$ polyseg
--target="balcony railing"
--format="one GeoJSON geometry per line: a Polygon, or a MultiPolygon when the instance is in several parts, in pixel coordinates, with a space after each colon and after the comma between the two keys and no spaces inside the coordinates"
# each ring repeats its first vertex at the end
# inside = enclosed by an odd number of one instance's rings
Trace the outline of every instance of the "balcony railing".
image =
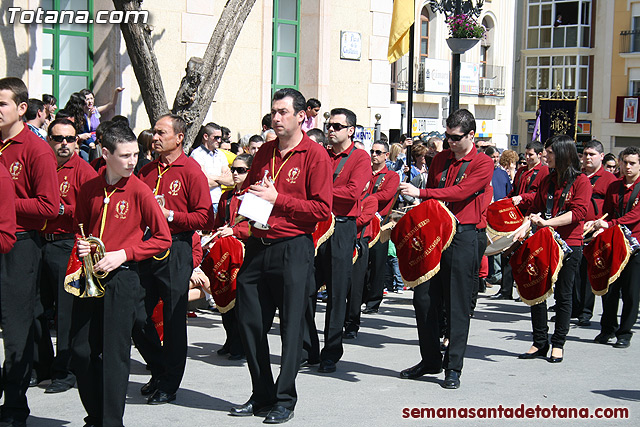
{"type": "Polygon", "coordinates": [[[640,53],[640,30],[629,30],[625,31],[621,31],[620,36],[620,53],[640,53]]]}
{"type": "Polygon", "coordinates": [[[483,96],[490,96],[503,97],[505,96],[504,79],[504,66],[486,65],[484,67],[485,71],[484,73],[485,77],[482,77],[482,72],[479,81],[479,91],[478,95],[483,96]]]}

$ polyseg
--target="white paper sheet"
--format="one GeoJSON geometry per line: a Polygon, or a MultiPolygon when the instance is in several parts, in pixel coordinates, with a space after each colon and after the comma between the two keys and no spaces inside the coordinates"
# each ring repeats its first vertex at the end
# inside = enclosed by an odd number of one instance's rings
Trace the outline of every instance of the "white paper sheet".
{"type": "Polygon", "coordinates": [[[257,222],[266,225],[273,208],[273,204],[250,193],[246,193],[244,196],[238,212],[239,214],[257,222]]]}

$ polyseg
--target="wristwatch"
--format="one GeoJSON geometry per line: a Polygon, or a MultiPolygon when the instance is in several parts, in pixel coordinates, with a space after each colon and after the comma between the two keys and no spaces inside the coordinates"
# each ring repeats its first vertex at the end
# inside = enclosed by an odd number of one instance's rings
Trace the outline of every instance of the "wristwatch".
{"type": "Polygon", "coordinates": [[[172,222],[174,219],[174,212],[173,210],[169,210],[169,216],[168,214],[167,220],[168,222],[172,222]]]}
{"type": "Polygon", "coordinates": [[[60,205],[59,212],[59,216],[63,215],[65,211],[64,206],[61,202],[60,205]]]}

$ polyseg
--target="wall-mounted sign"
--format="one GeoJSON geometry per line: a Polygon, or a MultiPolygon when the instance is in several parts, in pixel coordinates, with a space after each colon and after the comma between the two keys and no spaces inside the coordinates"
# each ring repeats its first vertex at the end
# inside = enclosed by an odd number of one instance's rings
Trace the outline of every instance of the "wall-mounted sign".
{"type": "Polygon", "coordinates": [[[478,64],[468,63],[462,62],[460,70],[460,94],[465,94],[478,95],[479,91],[479,68],[478,64]]]}
{"type": "Polygon", "coordinates": [[[343,59],[356,60],[360,60],[361,56],[362,48],[362,39],[361,34],[357,32],[347,31],[341,31],[341,35],[340,58],[343,59]]]}
{"type": "Polygon", "coordinates": [[[427,92],[448,93],[450,84],[450,64],[448,60],[440,60],[428,58],[424,59],[425,91],[427,92]]]}
{"type": "Polygon", "coordinates": [[[444,129],[440,120],[433,118],[413,118],[412,123],[412,136],[418,136],[423,133],[427,132],[436,131],[442,132],[446,129],[444,129]]]}

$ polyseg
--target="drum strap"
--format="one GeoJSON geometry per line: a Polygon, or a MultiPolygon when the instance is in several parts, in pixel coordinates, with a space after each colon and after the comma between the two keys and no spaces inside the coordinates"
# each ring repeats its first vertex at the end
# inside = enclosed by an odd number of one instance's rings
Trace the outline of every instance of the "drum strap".
{"type": "Polygon", "coordinates": [[[535,180],[538,173],[539,173],[540,169],[535,169],[537,170],[534,170],[530,178],[530,180],[527,186],[525,191],[526,193],[530,192],[530,190],[535,180]]]}
{"type": "Polygon", "coordinates": [[[233,196],[233,191],[229,191],[228,194],[231,194],[225,198],[227,198],[227,200],[225,206],[225,211],[224,224],[228,224],[231,218],[230,217],[230,208],[231,200],[233,196]]]}
{"type": "MultiPolygon", "coordinates": [[[[595,194],[593,194],[591,199],[594,209],[595,215],[598,216],[599,214],[599,210],[596,201],[596,199],[601,199],[605,198],[601,195],[595,194]]],[[[600,175],[596,176],[592,176],[590,179],[591,186],[594,187],[597,180],[602,176],[600,175]]]]}
{"type": "MultiPolygon", "coordinates": [[[[472,160],[463,160],[463,164],[461,166],[459,170],[456,178],[453,185],[457,185],[461,181],[464,174],[471,161],[472,160]]],[[[444,188],[445,186],[447,176],[449,168],[451,164],[451,159],[449,158],[442,173],[439,183],[438,188],[444,188]]],[[[467,200],[476,197],[484,192],[484,188],[478,191],[469,197],[467,200]]]]}
{"type": "Polygon", "coordinates": [[[345,165],[348,159],[351,155],[357,148],[354,145],[351,150],[346,156],[342,156],[342,158],[339,163],[333,175],[333,181],[335,182],[341,171],[345,165]]]}
{"type": "Polygon", "coordinates": [[[371,194],[375,194],[377,192],[386,173],[382,173],[384,174],[379,174],[377,178],[371,194]]]}
{"type": "MultiPolygon", "coordinates": [[[[545,219],[551,219],[553,216],[552,212],[553,210],[554,200],[555,184],[553,180],[550,180],[547,196],[546,210],[545,215],[545,219]]],[[[558,216],[564,213],[563,208],[568,194],[577,176],[572,177],[574,178],[569,179],[566,185],[561,194],[560,198],[558,202],[558,212],[556,216],[558,216]]]]}
{"type": "MultiPolygon", "coordinates": [[[[359,239],[363,237],[364,237],[366,231],[367,225],[365,224],[360,233],[358,236],[358,240],[359,239]]],[[[368,193],[367,192],[361,200],[361,202],[365,200],[370,194],[368,193]]]]}
{"type": "Polygon", "coordinates": [[[640,191],[640,185],[636,184],[632,193],[627,203],[626,209],[624,209],[624,204],[625,182],[622,180],[619,191],[618,211],[619,217],[621,217],[632,209],[634,203],[640,191]]]}

